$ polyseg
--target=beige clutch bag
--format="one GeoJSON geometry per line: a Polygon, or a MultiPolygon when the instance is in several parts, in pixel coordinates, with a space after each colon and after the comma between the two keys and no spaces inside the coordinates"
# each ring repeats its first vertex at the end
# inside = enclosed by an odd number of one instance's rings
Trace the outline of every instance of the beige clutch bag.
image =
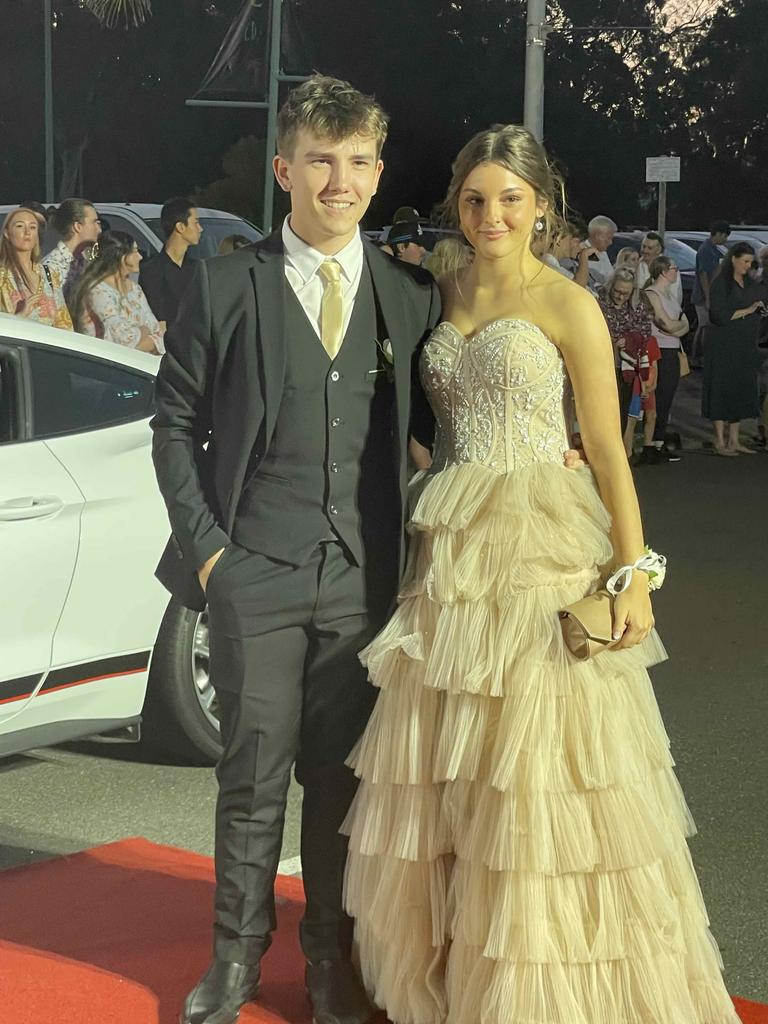
{"type": "Polygon", "coordinates": [[[586,660],[614,646],[617,641],[612,640],[614,598],[607,589],[602,589],[559,611],[559,616],[565,644],[573,655],[580,660],[586,660]]]}

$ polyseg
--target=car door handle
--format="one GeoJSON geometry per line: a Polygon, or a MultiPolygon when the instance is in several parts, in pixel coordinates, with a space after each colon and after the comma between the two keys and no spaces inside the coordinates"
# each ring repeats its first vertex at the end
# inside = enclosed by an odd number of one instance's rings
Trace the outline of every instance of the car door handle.
{"type": "Polygon", "coordinates": [[[28,496],[11,499],[0,503],[0,521],[8,522],[26,520],[49,516],[59,511],[64,505],[63,500],[56,496],[47,495],[43,496],[28,496]]]}

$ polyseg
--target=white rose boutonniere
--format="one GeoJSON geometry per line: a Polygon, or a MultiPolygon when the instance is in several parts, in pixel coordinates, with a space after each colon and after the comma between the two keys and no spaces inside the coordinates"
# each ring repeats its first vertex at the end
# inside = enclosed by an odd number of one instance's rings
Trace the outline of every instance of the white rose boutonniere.
{"type": "Polygon", "coordinates": [[[391,342],[388,338],[383,340],[376,340],[377,352],[377,371],[384,373],[388,382],[393,382],[394,378],[394,356],[391,342]]]}

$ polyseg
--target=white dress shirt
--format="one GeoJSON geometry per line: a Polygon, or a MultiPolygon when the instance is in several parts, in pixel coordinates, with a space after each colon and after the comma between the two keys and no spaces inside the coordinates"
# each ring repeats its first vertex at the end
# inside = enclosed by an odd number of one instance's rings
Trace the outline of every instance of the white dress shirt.
{"type": "Polygon", "coordinates": [[[595,253],[596,259],[592,257],[588,260],[589,274],[590,280],[595,287],[599,287],[606,283],[608,279],[612,276],[614,269],[607,251],[599,251],[595,253]]]}
{"type": "Polygon", "coordinates": [[[319,338],[321,338],[320,317],[324,283],[318,272],[320,264],[330,258],[335,259],[341,267],[343,318],[342,336],[346,333],[351,317],[363,270],[364,252],[362,237],[358,229],[352,240],[339,252],[332,257],[319,252],[297,236],[291,228],[288,216],[283,223],[282,234],[285,256],[285,275],[319,338]]]}
{"type": "Polygon", "coordinates": [[[552,253],[546,252],[541,257],[542,262],[562,275],[568,277],[569,279],[573,279],[574,275],[571,270],[561,264],[552,253]]]}

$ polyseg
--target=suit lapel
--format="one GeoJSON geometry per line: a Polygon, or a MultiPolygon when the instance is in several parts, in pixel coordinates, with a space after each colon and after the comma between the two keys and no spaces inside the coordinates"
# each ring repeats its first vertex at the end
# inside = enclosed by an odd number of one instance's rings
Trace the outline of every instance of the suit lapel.
{"type": "Polygon", "coordinates": [[[405,295],[399,279],[400,273],[387,256],[379,251],[372,243],[365,242],[364,247],[376,297],[392,348],[399,432],[401,443],[407,441],[411,380],[411,362],[413,351],[412,336],[408,329],[405,305],[405,295]]]}
{"type": "Polygon", "coordinates": [[[265,406],[264,422],[266,448],[269,444],[275,427],[283,387],[286,362],[286,341],[284,335],[284,297],[285,277],[283,248],[280,233],[275,232],[255,248],[256,261],[251,269],[256,295],[258,324],[257,329],[257,342],[260,356],[258,370],[260,379],[249,382],[250,386],[262,392],[265,406]]]}

